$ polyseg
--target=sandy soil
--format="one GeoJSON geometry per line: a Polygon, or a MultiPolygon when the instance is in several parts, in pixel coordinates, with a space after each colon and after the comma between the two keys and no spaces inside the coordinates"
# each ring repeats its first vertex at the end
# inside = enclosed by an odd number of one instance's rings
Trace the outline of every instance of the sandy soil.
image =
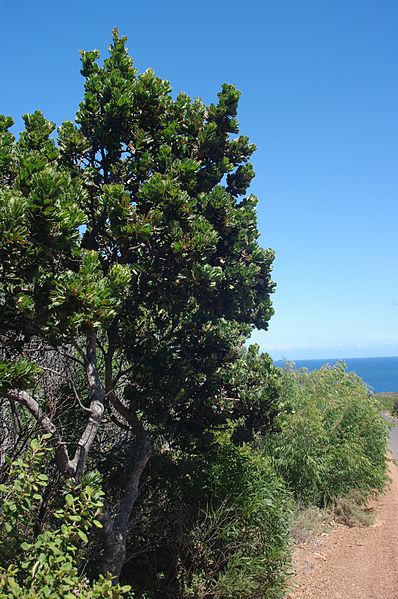
{"type": "Polygon", "coordinates": [[[297,548],[294,561],[295,573],[291,583],[292,591],[286,595],[288,599],[398,599],[398,466],[391,464],[390,472],[391,480],[390,487],[374,506],[377,517],[374,525],[366,528],[356,528],[338,527],[329,534],[320,536],[310,542],[297,548]]]}

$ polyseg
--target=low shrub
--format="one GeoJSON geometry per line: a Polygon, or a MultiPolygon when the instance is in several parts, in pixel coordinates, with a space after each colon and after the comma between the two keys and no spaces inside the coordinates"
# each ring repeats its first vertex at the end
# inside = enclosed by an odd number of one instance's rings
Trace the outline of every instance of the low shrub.
{"type": "Polygon", "coordinates": [[[7,484],[0,485],[1,506],[0,519],[0,599],[14,597],[19,599],[66,598],[84,597],[88,599],[118,599],[126,596],[131,587],[114,586],[111,577],[100,576],[98,580],[91,582],[79,572],[79,565],[83,565],[85,558],[85,549],[89,541],[89,534],[92,528],[102,526],[97,518],[103,506],[99,475],[94,472],[86,475],[80,485],[71,480],[66,482],[62,491],[62,500],[57,508],[51,515],[53,526],[45,526],[39,534],[35,533],[35,522],[42,500],[42,493],[48,482],[48,476],[42,472],[42,464],[48,449],[45,444],[46,436],[39,439],[34,439],[23,456],[9,464],[7,484]]]}
{"type": "Polygon", "coordinates": [[[378,401],[380,406],[380,410],[396,416],[397,415],[398,399],[398,393],[392,392],[387,392],[385,393],[376,393],[375,396],[378,401]]]}
{"type": "Polygon", "coordinates": [[[284,370],[282,396],[286,411],[280,418],[280,431],[268,435],[265,440],[265,450],[277,472],[281,475],[298,500],[304,503],[322,506],[328,505],[337,497],[346,495],[355,490],[359,491],[366,497],[376,491],[381,491],[387,480],[387,467],[386,456],[388,437],[388,426],[380,414],[378,400],[369,393],[368,388],[358,376],[346,370],[345,365],[341,363],[332,367],[328,366],[313,372],[303,370],[284,370]]]}
{"type": "Polygon", "coordinates": [[[328,511],[312,505],[306,506],[298,502],[295,511],[291,527],[291,534],[293,542],[298,543],[302,543],[307,541],[314,536],[325,530],[327,525],[330,521],[331,517],[328,511]]]}
{"type": "Polygon", "coordinates": [[[366,498],[360,491],[354,490],[343,497],[339,497],[334,500],[331,506],[331,513],[334,520],[335,521],[349,527],[360,526],[364,527],[372,525],[375,520],[375,514],[373,510],[367,506],[366,498]]]}
{"type": "MultiPolygon", "coordinates": [[[[269,461],[259,454],[250,446],[235,447],[227,443],[219,448],[216,460],[209,466],[209,485],[212,501],[223,507],[219,512],[225,516],[218,532],[218,542],[209,561],[210,563],[218,556],[222,556],[221,566],[209,586],[209,568],[205,567],[200,573],[202,588],[199,587],[194,595],[197,599],[207,596],[219,599],[259,599],[265,597],[272,599],[282,597],[290,560],[289,547],[289,527],[292,510],[291,501],[282,482],[271,469],[269,461]]],[[[192,553],[195,554],[196,550],[194,545],[192,553]]]]}
{"type": "Polygon", "coordinates": [[[220,436],[214,447],[209,450],[207,462],[168,455],[170,461],[167,465],[163,455],[149,484],[140,499],[136,530],[132,530],[132,539],[139,540],[139,546],[129,546],[130,559],[124,570],[125,579],[138,589],[138,597],[157,599],[161,597],[177,599],[276,599],[283,597],[285,582],[289,572],[290,556],[289,528],[293,509],[293,502],[282,481],[271,469],[268,458],[260,454],[247,445],[238,447],[230,443],[227,436],[220,436]],[[156,531],[155,521],[162,525],[156,531]]]}

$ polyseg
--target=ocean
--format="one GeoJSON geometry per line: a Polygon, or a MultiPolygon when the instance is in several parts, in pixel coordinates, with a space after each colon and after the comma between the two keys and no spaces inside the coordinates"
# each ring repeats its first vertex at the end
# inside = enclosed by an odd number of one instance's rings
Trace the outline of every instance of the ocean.
{"type": "MultiPolygon", "coordinates": [[[[331,359],[323,359],[301,360],[294,361],[296,368],[304,367],[311,371],[318,369],[324,364],[328,364],[332,365],[339,361],[343,361],[346,363],[348,370],[353,371],[369,385],[375,393],[380,392],[398,392],[398,357],[377,357],[373,358],[348,358],[343,360],[331,359]]],[[[275,361],[276,366],[283,366],[283,361],[275,361]]]]}

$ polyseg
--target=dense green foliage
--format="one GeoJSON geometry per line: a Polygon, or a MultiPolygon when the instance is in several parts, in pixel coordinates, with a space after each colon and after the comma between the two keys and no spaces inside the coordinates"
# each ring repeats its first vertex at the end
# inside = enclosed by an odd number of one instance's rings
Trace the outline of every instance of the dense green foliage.
{"type": "Polygon", "coordinates": [[[398,393],[394,392],[388,392],[386,393],[379,393],[375,394],[380,406],[380,409],[386,412],[391,415],[396,416],[398,415],[398,393]]]}
{"type": "Polygon", "coordinates": [[[196,529],[199,534],[191,536],[191,554],[197,561],[204,549],[205,560],[200,571],[194,576],[195,592],[191,595],[198,599],[207,595],[222,599],[252,599],[265,596],[270,599],[284,596],[284,587],[290,563],[289,540],[288,534],[292,509],[292,503],[281,480],[277,478],[271,469],[268,461],[249,446],[244,446],[238,449],[228,444],[219,447],[217,457],[208,470],[209,496],[212,502],[211,525],[201,518],[196,529]],[[219,530],[212,534],[213,525],[219,526],[219,530]],[[219,565],[214,573],[214,564],[219,565]]]}
{"type": "MultiPolygon", "coordinates": [[[[150,464],[136,509],[135,522],[127,541],[128,563],[123,577],[134,589],[136,598],[212,599],[278,599],[283,597],[290,564],[290,529],[295,499],[308,504],[324,505],[357,492],[362,499],[383,488],[386,481],[386,450],[387,428],[379,414],[377,401],[358,377],[339,366],[314,372],[285,370],[273,373],[276,380],[280,379],[279,427],[264,437],[261,448],[245,443],[238,446],[232,442],[233,429],[216,434],[205,455],[166,450],[157,452],[150,464]]],[[[0,546],[2,567],[0,573],[0,597],[114,597],[124,596],[128,590],[112,587],[109,577],[90,582],[81,571],[81,566],[93,557],[92,533],[101,528],[100,518],[104,495],[100,488],[97,474],[86,475],[80,484],[69,479],[46,507],[46,516],[37,529],[39,508],[43,505],[43,489],[53,483],[43,471],[49,450],[42,442],[34,440],[23,457],[8,465],[7,484],[1,485],[0,546]]],[[[245,363],[250,365],[247,392],[253,380],[266,384],[257,355],[254,347],[247,353],[245,363]]]]}
{"type": "Polygon", "coordinates": [[[103,493],[100,487],[98,474],[94,473],[87,474],[80,485],[69,480],[61,491],[62,501],[53,507],[50,521],[41,528],[40,532],[35,534],[37,516],[43,501],[43,492],[48,483],[48,477],[43,471],[43,461],[49,449],[44,443],[45,438],[32,440],[24,456],[9,464],[8,483],[0,485],[1,504],[0,521],[0,597],[5,599],[10,597],[32,599],[39,597],[56,599],[63,598],[72,599],[76,596],[95,599],[113,599],[122,598],[129,591],[129,587],[113,586],[111,577],[101,577],[92,583],[77,571],[87,557],[85,549],[89,541],[88,535],[93,527],[102,528],[98,518],[103,507],[103,493]]]}
{"type": "MultiPolygon", "coordinates": [[[[166,434],[175,444],[231,417],[247,418],[248,405],[225,409],[219,398],[225,379],[221,367],[235,360],[236,352],[254,326],[265,328],[272,313],[270,297],[274,287],[270,277],[273,252],[259,247],[256,217],[257,198],[244,195],[255,172],[248,161],[255,148],[244,135],[238,136],[237,108],[240,92],[226,83],[218,95],[218,103],[208,106],[181,93],[173,100],[169,82],[161,80],[150,70],[138,75],[122,38],[115,32],[109,55],[100,66],[98,51],[82,52],[82,73],[85,79],[85,93],[74,123],[64,122],[58,130],[58,145],[51,136],[56,127],[39,112],[24,116],[25,129],[17,141],[9,131],[13,119],[2,117],[0,124],[0,209],[1,301],[0,331],[27,340],[34,334],[57,348],[95,331],[114,359],[121,360],[133,372],[125,398],[128,409],[145,413],[145,419],[157,434],[166,434]]],[[[17,377],[9,382],[17,388],[23,381],[17,377]]],[[[250,413],[251,426],[258,424],[250,413]]],[[[9,364],[10,375],[15,365],[9,364]]]]}
{"type": "Polygon", "coordinates": [[[206,463],[202,457],[165,455],[152,462],[149,471],[148,487],[144,488],[137,509],[139,521],[137,533],[140,541],[133,537],[128,545],[131,555],[128,572],[130,584],[145,593],[145,597],[202,598],[274,598],[282,596],[290,561],[289,529],[293,502],[283,483],[271,470],[268,459],[248,445],[237,447],[231,443],[229,434],[223,433],[209,449],[206,463]]]}
{"type": "Polygon", "coordinates": [[[386,481],[386,457],[388,434],[387,424],[380,414],[378,401],[372,396],[364,383],[354,373],[348,372],[343,363],[333,367],[325,367],[315,372],[284,370],[282,399],[288,411],[280,420],[281,432],[269,435],[266,440],[266,450],[272,457],[272,462],[277,471],[284,479],[297,498],[305,502],[320,505],[328,504],[333,498],[344,495],[355,489],[367,496],[373,491],[381,491],[386,481]]]}
{"type": "Polygon", "coordinates": [[[74,122],[66,121],[58,129],[38,111],[23,116],[25,128],[17,139],[11,131],[13,119],[0,116],[0,386],[5,397],[17,411],[22,406],[53,438],[60,474],[80,480],[91,462],[100,468],[107,500],[107,521],[99,541],[100,569],[119,576],[126,557],[126,541],[141,478],[152,455],[165,448],[203,456],[221,428],[232,427],[232,443],[248,442],[271,428],[276,413],[277,379],[271,360],[254,349],[246,353],[245,343],[254,327],[266,329],[273,312],[270,297],[274,289],[271,274],[274,253],[259,246],[255,197],[246,192],[255,173],[249,161],[255,147],[239,130],[237,115],[240,94],[233,85],[223,84],[216,103],[207,105],[182,93],[172,96],[170,83],[157,77],[151,69],[139,75],[122,38],[115,29],[108,56],[102,62],[98,51],[81,52],[84,93],[74,122]]]}
{"type": "Polygon", "coordinates": [[[121,597],[127,589],[112,585],[112,576],[130,584],[137,599],[281,599],[290,560],[289,528],[295,498],[321,505],[357,489],[365,494],[381,489],[385,480],[386,429],[375,403],[357,377],[340,367],[315,373],[279,371],[258,347],[245,345],[254,327],[265,329],[273,312],[271,304],[273,252],[259,246],[255,197],[247,192],[254,173],[249,160],[255,148],[239,131],[237,116],[239,93],[232,85],[223,84],[216,103],[207,105],[182,93],[173,97],[169,82],[157,78],[151,69],[139,75],[126,49],[126,40],[115,31],[107,59],[100,61],[99,51],[82,52],[83,97],[74,122],[64,122],[58,129],[39,112],[23,116],[25,127],[18,139],[11,133],[13,119],[0,115],[0,469],[2,510],[0,516],[0,597],[121,597]],[[33,439],[40,427],[48,433],[48,447],[33,439]]]}

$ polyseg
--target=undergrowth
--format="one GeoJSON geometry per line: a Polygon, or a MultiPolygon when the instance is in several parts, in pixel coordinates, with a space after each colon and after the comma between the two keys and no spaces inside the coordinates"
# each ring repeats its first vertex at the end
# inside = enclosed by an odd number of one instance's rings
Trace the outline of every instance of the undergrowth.
{"type": "MultiPolygon", "coordinates": [[[[380,414],[378,401],[357,376],[346,371],[344,364],[314,372],[285,370],[281,373],[282,389],[277,427],[264,438],[237,445],[231,442],[233,430],[221,430],[208,447],[207,458],[170,452],[159,453],[152,461],[138,502],[128,541],[129,567],[124,569],[123,582],[132,586],[136,599],[282,599],[289,574],[292,544],[304,542],[327,529],[334,522],[350,526],[366,526],[373,523],[374,514],[367,506],[369,498],[382,491],[387,479],[387,424],[380,414]]],[[[82,573],[81,565],[86,557],[92,526],[102,505],[99,481],[91,480],[91,486],[71,487],[50,517],[51,523],[37,536],[33,536],[34,501],[41,502],[40,490],[33,493],[33,503],[25,502],[22,490],[35,477],[34,485],[46,484],[47,477],[29,465],[36,448],[35,441],[25,457],[15,464],[25,475],[11,476],[7,486],[2,485],[3,503],[0,544],[3,555],[3,568],[0,573],[0,595],[15,586],[14,596],[31,597],[41,579],[58,596],[76,596],[109,597],[122,596],[128,587],[113,587],[110,578],[89,582],[82,573]],[[34,578],[29,574],[38,560],[43,562],[34,578]],[[26,552],[25,561],[21,562],[16,556],[20,547],[26,552]],[[8,535],[9,526],[15,526],[15,535],[8,535]],[[70,516],[69,511],[76,505],[79,509],[70,516]],[[21,503],[22,513],[13,508],[21,503]],[[49,541],[46,551],[41,546],[49,541]]]]}
{"type": "Polygon", "coordinates": [[[335,498],[330,510],[334,521],[338,523],[343,524],[350,527],[359,526],[365,527],[373,524],[375,520],[375,513],[372,508],[368,507],[367,498],[360,492],[353,490],[352,492],[342,497],[335,498]]]}
{"type": "Polygon", "coordinates": [[[375,396],[379,403],[381,410],[389,413],[394,416],[398,416],[398,393],[394,392],[388,392],[384,393],[376,393],[375,396]]]}
{"type": "Polygon", "coordinates": [[[280,430],[267,436],[265,440],[264,449],[271,458],[271,463],[298,501],[306,505],[315,505],[322,508],[331,505],[336,498],[346,496],[353,492],[360,493],[364,501],[374,493],[382,491],[388,479],[386,457],[388,437],[388,425],[380,414],[377,400],[358,376],[346,370],[345,365],[341,363],[332,367],[325,367],[312,373],[305,370],[285,370],[283,374],[283,392],[282,397],[285,409],[279,420],[280,430]]]}

